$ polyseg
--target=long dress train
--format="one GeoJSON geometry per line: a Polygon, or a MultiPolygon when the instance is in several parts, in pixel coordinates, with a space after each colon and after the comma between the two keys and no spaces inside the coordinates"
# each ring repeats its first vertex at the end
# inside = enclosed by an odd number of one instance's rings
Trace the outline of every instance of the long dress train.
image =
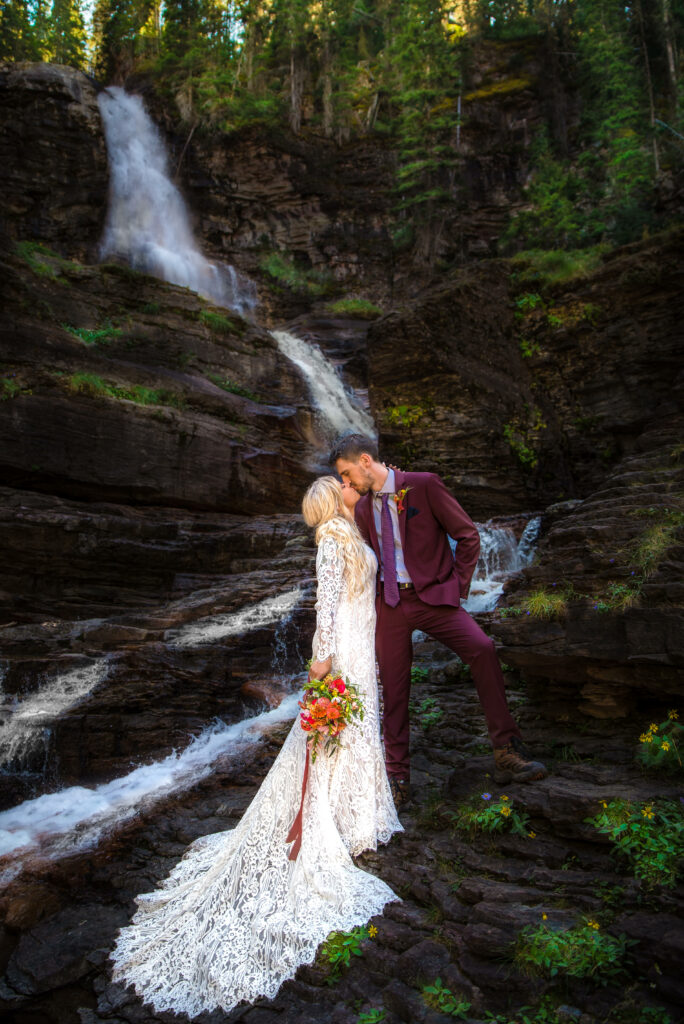
{"type": "Polygon", "coordinates": [[[137,897],[138,908],[130,924],[120,931],[112,955],[114,979],[133,985],[141,998],[159,1011],[171,1010],[191,1017],[220,1007],[226,1012],[242,1000],[253,1001],[260,996],[273,998],[284,981],[294,976],[299,965],[313,962],[318,947],[330,932],[363,924],[397,896],[382,880],[354,866],[352,856],[383,843],[401,828],[391,796],[382,752],[374,649],[376,557],[369,547],[364,549],[366,565],[362,594],[350,597],[345,577],[343,551],[333,526],[320,540],[317,556],[318,596],[314,654],[320,660],[333,656],[333,671],[357,686],[365,704],[365,720],[344,730],[342,746],[330,757],[321,753],[311,765],[304,804],[302,845],[297,860],[289,861],[286,839],[301,798],[307,736],[296,719],[276,760],[236,828],[197,839],[157,890],[137,897]]]}

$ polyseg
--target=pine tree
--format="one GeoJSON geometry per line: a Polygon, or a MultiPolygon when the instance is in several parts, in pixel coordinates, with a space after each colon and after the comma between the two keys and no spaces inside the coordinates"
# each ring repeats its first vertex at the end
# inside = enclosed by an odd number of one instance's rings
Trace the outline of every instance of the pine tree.
{"type": "Polygon", "coordinates": [[[7,60],[40,60],[41,56],[32,17],[33,12],[27,0],[0,0],[0,59],[7,60]]]}
{"type": "Polygon", "coordinates": [[[86,34],[84,20],[80,5],[79,0],[54,0],[49,25],[48,42],[51,60],[56,63],[68,65],[80,68],[84,66],[86,50],[86,34]]]}

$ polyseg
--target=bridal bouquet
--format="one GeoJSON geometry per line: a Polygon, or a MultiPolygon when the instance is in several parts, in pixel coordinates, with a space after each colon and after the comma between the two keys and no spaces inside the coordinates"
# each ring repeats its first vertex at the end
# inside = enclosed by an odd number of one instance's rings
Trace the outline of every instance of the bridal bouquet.
{"type": "Polygon", "coordinates": [[[342,732],[357,719],[363,721],[364,713],[363,704],[356,688],[347,681],[329,674],[322,680],[311,680],[302,700],[298,702],[301,710],[301,727],[310,734],[307,743],[313,762],[321,748],[331,756],[340,745],[342,732]]]}

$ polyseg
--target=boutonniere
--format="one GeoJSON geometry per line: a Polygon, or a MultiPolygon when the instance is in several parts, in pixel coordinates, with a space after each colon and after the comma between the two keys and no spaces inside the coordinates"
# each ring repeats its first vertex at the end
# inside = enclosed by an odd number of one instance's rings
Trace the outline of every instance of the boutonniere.
{"type": "Polygon", "coordinates": [[[405,506],[404,501],[408,492],[411,488],[410,486],[401,489],[398,493],[393,493],[391,496],[392,500],[396,503],[397,509],[397,513],[400,514],[405,511],[405,506]]]}

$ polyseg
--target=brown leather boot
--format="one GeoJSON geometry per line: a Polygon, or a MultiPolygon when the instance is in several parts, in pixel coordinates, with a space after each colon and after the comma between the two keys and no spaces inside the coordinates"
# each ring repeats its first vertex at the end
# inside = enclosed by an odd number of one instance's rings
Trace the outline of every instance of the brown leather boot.
{"type": "Polygon", "coordinates": [[[520,739],[514,736],[508,744],[502,747],[494,748],[494,756],[495,764],[494,779],[499,784],[506,784],[512,782],[525,782],[541,780],[549,774],[543,762],[531,760],[520,739]]]}
{"type": "Polygon", "coordinates": [[[403,806],[409,803],[411,798],[410,789],[410,784],[407,780],[393,776],[388,776],[392,796],[397,812],[403,806]]]}

